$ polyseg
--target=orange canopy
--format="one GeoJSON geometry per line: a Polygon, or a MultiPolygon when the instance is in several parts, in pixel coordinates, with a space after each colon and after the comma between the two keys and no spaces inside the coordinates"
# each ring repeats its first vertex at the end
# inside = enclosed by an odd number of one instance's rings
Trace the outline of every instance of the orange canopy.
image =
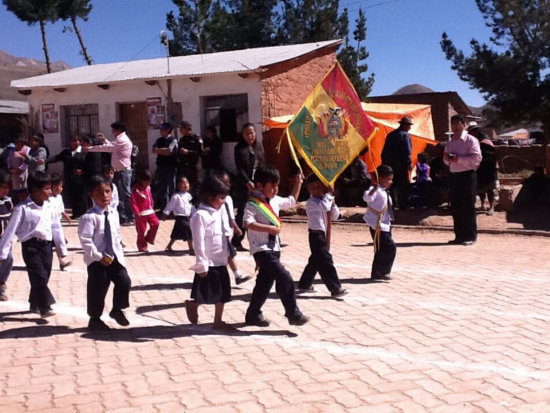
{"type": "MultiPolygon", "coordinates": [[[[433,145],[437,144],[434,138],[434,132],[430,105],[410,104],[363,103],[362,104],[363,109],[374,124],[377,130],[371,141],[369,150],[364,159],[370,172],[373,170],[381,163],[381,154],[387,134],[393,130],[399,127],[399,121],[402,116],[409,116],[412,120],[413,124],[409,133],[411,137],[412,150],[411,157],[414,166],[416,160],[417,154],[423,152],[428,144],[433,145]]],[[[285,115],[268,119],[263,122],[266,127],[271,129],[286,128],[293,115],[285,115]]]]}

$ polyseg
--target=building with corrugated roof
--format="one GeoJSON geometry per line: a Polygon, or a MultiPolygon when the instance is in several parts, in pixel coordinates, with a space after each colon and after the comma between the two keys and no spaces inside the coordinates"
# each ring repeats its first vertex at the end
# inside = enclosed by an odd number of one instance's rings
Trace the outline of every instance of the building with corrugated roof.
{"type": "Polygon", "coordinates": [[[23,123],[27,116],[29,109],[27,102],[8,100],[0,100],[0,146],[4,147],[8,143],[16,137],[22,134],[23,123]]]}
{"type": "Polygon", "coordinates": [[[133,141],[140,149],[139,165],[154,169],[155,155],[151,154],[151,146],[159,135],[158,125],[166,120],[176,123],[185,120],[191,122],[194,133],[204,136],[207,127],[214,126],[224,141],[223,164],[230,170],[234,168],[233,151],[243,123],[254,122],[261,137],[263,119],[297,111],[307,95],[334,63],[341,40],[314,43],[249,49],[207,54],[122,62],[79,67],[60,72],[12,81],[11,86],[27,97],[31,110],[38,111],[40,120],[37,130],[43,133],[51,152],[55,153],[67,145],[72,135],[94,136],[98,131],[110,135],[110,124],[116,120],[124,122],[133,141]]]}

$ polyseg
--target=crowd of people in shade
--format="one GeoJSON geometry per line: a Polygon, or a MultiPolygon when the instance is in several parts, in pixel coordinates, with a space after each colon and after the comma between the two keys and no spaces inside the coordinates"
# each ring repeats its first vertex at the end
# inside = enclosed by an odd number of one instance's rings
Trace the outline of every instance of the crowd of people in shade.
{"type": "MultiPolygon", "coordinates": [[[[62,192],[71,204],[74,219],[79,218],[78,234],[88,272],[87,293],[88,328],[93,331],[106,331],[111,329],[101,318],[109,285],[114,283],[113,302],[109,316],[122,326],[128,326],[129,322],[123,310],[128,307],[131,281],[127,271],[119,225],[134,224],[137,236],[136,244],[139,251],[148,254],[148,246],[154,244],[159,224],[158,218],[175,217],[166,253],[172,255],[175,241],[182,240],[188,243],[188,254],[195,256],[195,263],[190,269],[195,273],[190,298],[185,304],[188,320],[197,325],[199,305],[210,304],[215,305],[214,328],[233,329],[222,319],[224,305],[231,300],[231,284],[227,266],[233,271],[236,285],[248,281],[252,276],[241,274],[234,259],[238,251],[247,251],[242,243],[246,233],[249,251],[255,260],[257,273],[251,298],[244,318],[247,325],[266,327],[270,322],[263,316],[262,308],[274,283],[290,325],[303,325],[310,320],[298,307],[296,295],[314,293],[313,280],[318,272],[332,299],[342,297],[349,292],[342,287],[330,251],[327,234],[329,220],[338,219],[339,211],[335,198],[319,177],[312,173],[306,180],[308,196],[306,207],[310,257],[296,287],[291,275],[281,262],[281,247],[279,235],[281,228],[280,209],[297,204],[303,181],[302,172],[292,178],[290,194],[284,198],[278,195],[280,176],[278,171],[266,164],[263,149],[253,124],[245,124],[234,152],[237,174],[232,177],[220,167],[222,143],[211,128],[205,141],[193,134],[190,123],[181,122],[179,140],[172,136],[172,124],[161,124],[160,135],[153,146],[157,167],[154,177],[145,167],[132,171],[133,145],[121,122],[111,124],[113,140],[99,133],[96,142],[73,137],[68,148],[50,158],[43,146],[43,136],[35,135],[28,148],[22,140],[15,142],[13,150],[6,158],[7,171],[0,173],[0,220],[2,227],[0,242],[0,299],[7,300],[7,281],[13,262],[11,252],[14,236],[19,239],[30,282],[29,309],[45,319],[55,314],[52,308],[55,300],[47,285],[51,275],[54,246],[62,269],[70,264],[61,219],[70,220],[65,211],[62,192]],[[44,170],[48,163],[64,162],[64,176],[49,174],[44,170]],[[106,163],[102,153],[110,153],[110,162],[106,163]],[[10,193],[20,201],[15,208],[10,193]]],[[[451,243],[471,244],[476,238],[475,215],[471,216],[475,199],[475,171],[482,159],[477,139],[467,133],[462,117],[452,117],[453,136],[445,148],[443,160],[450,168],[456,238],[451,243]]],[[[370,277],[376,281],[389,281],[396,252],[391,230],[393,204],[389,191],[394,187],[399,195],[400,173],[409,172],[402,164],[378,166],[371,185],[361,194],[367,205],[364,217],[375,247],[370,277]]],[[[400,138],[406,137],[407,119],[403,117],[400,138]]],[[[344,177],[349,184],[354,177],[353,173],[344,177]]],[[[395,144],[388,135],[388,145],[395,144]]]]}

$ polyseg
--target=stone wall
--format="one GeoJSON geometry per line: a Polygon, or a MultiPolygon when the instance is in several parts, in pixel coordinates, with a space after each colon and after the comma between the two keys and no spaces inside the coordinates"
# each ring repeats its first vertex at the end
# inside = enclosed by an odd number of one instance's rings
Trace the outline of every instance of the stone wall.
{"type": "Polygon", "coordinates": [[[536,166],[543,166],[547,163],[546,155],[547,149],[542,145],[534,145],[523,147],[507,146],[495,146],[496,154],[501,173],[513,173],[522,170],[531,170],[536,166]]]}

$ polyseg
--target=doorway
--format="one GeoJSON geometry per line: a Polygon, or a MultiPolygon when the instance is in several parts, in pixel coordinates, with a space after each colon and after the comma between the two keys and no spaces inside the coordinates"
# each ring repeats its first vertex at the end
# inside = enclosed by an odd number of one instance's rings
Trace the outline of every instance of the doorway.
{"type": "Polygon", "coordinates": [[[147,132],[148,128],[147,107],[146,102],[137,102],[135,103],[123,103],[119,104],[119,111],[120,121],[126,125],[128,135],[134,144],[138,146],[139,152],[136,162],[136,166],[140,168],[149,168],[149,148],[147,132]]]}

